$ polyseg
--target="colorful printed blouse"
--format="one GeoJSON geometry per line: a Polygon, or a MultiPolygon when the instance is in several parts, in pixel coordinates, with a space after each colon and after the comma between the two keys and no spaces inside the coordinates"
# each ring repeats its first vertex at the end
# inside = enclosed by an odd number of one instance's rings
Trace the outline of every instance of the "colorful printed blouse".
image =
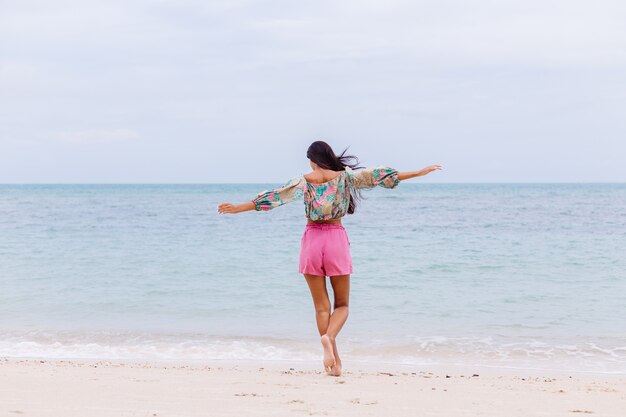
{"type": "Polygon", "coordinates": [[[253,201],[257,211],[267,211],[303,197],[305,206],[305,215],[312,220],[327,220],[340,218],[347,213],[350,199],[350,187],[357,189],[367,189],[379,186],[386,188],[394,188],[400,183],[397,170],[389,167],[379,167],[354,170],[348,167],[332,180],[322,183],[308,183],[304,176],[293,178],[281,187],[273,190],[267,190],[259,193],[253,201]]]}

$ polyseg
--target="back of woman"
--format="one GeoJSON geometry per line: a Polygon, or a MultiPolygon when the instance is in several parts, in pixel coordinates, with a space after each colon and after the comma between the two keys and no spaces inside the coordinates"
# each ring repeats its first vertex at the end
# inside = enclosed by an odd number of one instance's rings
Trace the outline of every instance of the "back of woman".
{"type": "Polygon", "coordinates": [[[441,168],[438,164],[416,171],[399,173],[396,169],[386,166],[380,166],[367,168],[359,167],[357,157],[346,154],[347,149],[337,156],[328,144],[322,141],[315,141],[306,152],[313,172],[289,179],[282,187],[260,192],[251,201],[237,205],[226,203],[218,205],[219,214],[238,213],[251,210],[268,211],[288,203],[302,199],[304,203],[307,222],[301,241],[299,271],[305,278],[312,296],[318,330],[323,350],[323,365],[329,375],[341,376],[342,365],[337,346],[336,338],[346,322],[348,315],[350,276],[352,272],[352,260],[350,252],[350,240],[340,220],[347,214],[354,214],[360,198],[360,190],[380,187],[393,189],[403,180],[425,175],[441,168]],[[332,310],[326,284],[326,276],[330,280],[334,297],[332,310]]]}

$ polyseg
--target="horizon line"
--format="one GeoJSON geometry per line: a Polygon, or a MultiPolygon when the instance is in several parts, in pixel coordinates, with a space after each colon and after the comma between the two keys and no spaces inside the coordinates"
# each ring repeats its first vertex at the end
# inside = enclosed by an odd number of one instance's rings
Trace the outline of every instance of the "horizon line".
{"type": "MultiPolygon", "coordinates": [[[[7,185],[98,185],[255,185],[280,184],[285,182],[273,182],[268,182],[0,182],[0,186],[7,185]]],[[[471,181],[465,182],[416,182],[408,183],[415,185],[424,184],[435,185],[439,184],[444,185],[481,184],[491,184],[495,185],[500,184],[591,184],[626,184],[626,181],[559,181],[537,181],[533,182],[511,181],[493,182],[471,181]]]]}

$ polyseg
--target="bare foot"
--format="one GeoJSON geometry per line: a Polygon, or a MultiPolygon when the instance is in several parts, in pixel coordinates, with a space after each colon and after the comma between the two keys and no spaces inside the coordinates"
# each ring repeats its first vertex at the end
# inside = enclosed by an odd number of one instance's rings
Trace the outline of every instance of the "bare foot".
{"type": "Polygon", "coordinates": [[[332,342],[333,348],[333,352],[336,360],[334,365],[333,365],[328,373],[329,375],[339,377],[337,376],[341,376],[342,365],[341,362],[338,352],[336,342],[334,339],[332,342]]]}
{"type": "Polygon", "coordinates": [[[333,365],[328,373],[328,375],[337,377],[341,376],[341,364],[339,363],[335,363],[335,365],[333,365]]]}
{"type": "Polygon", "coordinates": [[[333,350],[333,346],[331,341],[329,337],[325,334],[326,335],[321,336],[321,341],[324,351],[323,362],[325,370],[329,371],[336,362],[333,350]]]}

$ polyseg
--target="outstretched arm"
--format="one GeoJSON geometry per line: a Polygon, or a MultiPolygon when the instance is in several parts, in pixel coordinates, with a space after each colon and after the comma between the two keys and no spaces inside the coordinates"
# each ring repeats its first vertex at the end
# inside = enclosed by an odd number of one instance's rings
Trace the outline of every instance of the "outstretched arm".
{"type": "Polygon", "coordinates": [[[304,177],[297,177],[289,180],[286,184],[281,187],[274,189],[262,191],[252,200],[241,204],[235,205],[226,202],[219,205],[217,210],[221,214],[234,214],[253,210],[260,211],[267,211],[298,199],[303,196],[303,189],[306,184],[304,177]]]}
{"type": "Polygon", "coordinates": [[[223,203],[218,206],[218,212],[221,214],[234,214],[248,211],[255,210],[255,204],[252,200],[248,202],[236,205],[227,202],[223,203]]]}
{"type": "Polygon", "coordinates": [[[416,177],[426,175],[436,170],[440,170],[443,168],[439,165],[432,165],[418,171],[403,172],[399,172],[397,176],[400,181],[405,180],[416,177]]]}

